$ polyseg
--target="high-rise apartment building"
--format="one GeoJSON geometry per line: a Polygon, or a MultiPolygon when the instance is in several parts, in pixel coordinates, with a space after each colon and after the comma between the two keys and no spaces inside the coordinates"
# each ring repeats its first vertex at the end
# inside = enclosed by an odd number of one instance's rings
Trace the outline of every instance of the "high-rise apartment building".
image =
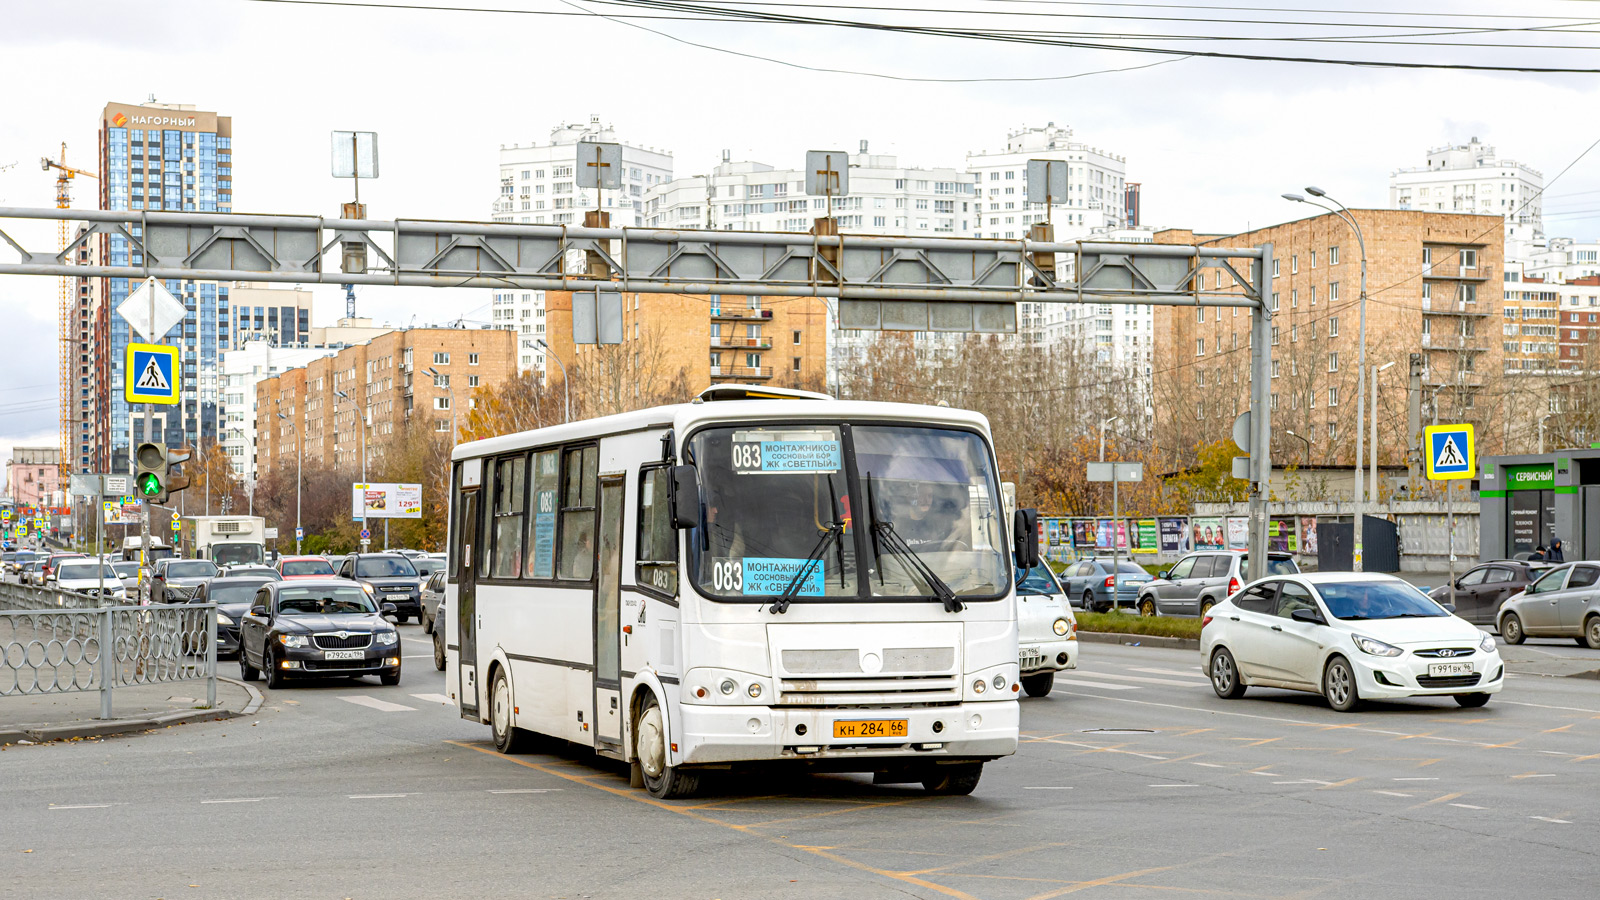
{"type": "MultiPolygon", "coordinates": [[[[1445,212],[1351,209],[1367,240],[1368,282],[1366,357],[1369,366],[1396,365],[1382,374],[1377,413],[1379,464],[1403,464],[1418,436],[1408,433],[1409,373],[1411,354],[1422,357],[1420,403],[1437,404],[1440,422],[1474,422],[1478,427],[1479,453],[1497,452],[1509,433],[1505,417],[1522,411],[1505,403],[1495,387],[1502,370],[1503,233],[1494,217],[1445,212]]],[[[1343,465],[1353,462],[1359,341],[1361,252],[1349,227],[1336,215],[1326,214],[1236,235],[1199,235],[1182,229],[1158,232],[1155,243],[1233,247],[1273,243],[1274,255],[1269,281],[1271,318],[1270,404],[1275,458],[1343,465]]],[[[1250,406],[1252,318],[1242,307],[1156,307],[1154,396],[1157,444],[1169,448],[1189,448],[1227,439],[1234,418],[1250,406]]],[[[1216,267],[1201,269],[1205,290],[1237,290],[1231,275],[1216,267]]]]}
{"type": "Polygon", "coordinates": [[[1051,123],[1043,127],[1027,127],[1008,133],[1005,148],[967,153],[967,170],[973,177],[978,200],[982,203],[982,221],[974,224],[975,237],[1025,238],[1032,223],[1051,221],[1059,241],[1087,236],[1094,228],[1119,228],[1127,225],[1126,158],[1072,139],[1072,129],[1051,123]],[[1044,203],[1027,203],[1026,172],[1029,159],[1059,160],[1068,163],[1067,196],[1052,199],[1048,212],[1044,203]]]}
{"type": "MultiPolygon", "coordinates": [[[[587,123],[561,124],[552,129],[548,143],[500,145],[500,190],[491,207],[492,221],[521,224],[582,224],[584,211],[599,209],[610,213],[612,227],[644,225],[646,191],[672,179],[673,156],[667,151],[637,144],[621,143],[620,188],[597,192],[592,188],[578,188],[576,174],[582,163],[576,158],[579,141],[618,143],[614,128],[593,114],[587,123]]],[[[519,333],[518,343],[539,336],[533,328],[544,315],[544,291],[496,290],[493,296],[494,317],[490,327],[519,333]]],[[[518,347],[520,368],[544,372],[543,353],[536,346],[518,347]]]]}
{"type": "Polygon", "coordinates": [[[1501,217],[1505,225],[1505,238],[1511,257],[1516,258],[1522,254],[1511,250],[1513,245],[1533,242],[1543,237],[1542,204],[1543,176],[1539,171],[1513,160],[1497,158],[1495,148],[1474,137],[1468,143],[1437,148],[1428,151],[1426,167],[1397,169],[1390,177],[1390,206],[1395,209],[1463,212],[1501,217]]]}
{"type": "MultiPolygon", "coordinates": [[[[231,118],[185,105],[151,102],[143,104],[107,103],[99,120],[99,207],[104,210],[231,212],[233,193],[231,118]]],[[[167,280],[164,285],[186,307],[186,316],[161,339],[180,348],[180,405],[157,407],[151,437],[175,445],[199,446],[217,440],[222,412],[219,402],[219,354],[231,346],[230,285],[204,281],[167,280]]],[[[137,338],[115,309],[139,284],[134,278],[92,278],[89,305],[98,333],[85,354],[91,358],[87,401],[97,432],[91,455],[93,467],[103,471],[130,472],[130,446],[146,438],[141,410],[123,401],[123,361],[128,343],[137,338]]],[[[144,261],[136,246],[121,235],[101,235],[90,248],[93,258],[110,265],[137,266],[144,261]]],[[[138,225],[128,228],[134,239],[142,237],[138,225]]]]}

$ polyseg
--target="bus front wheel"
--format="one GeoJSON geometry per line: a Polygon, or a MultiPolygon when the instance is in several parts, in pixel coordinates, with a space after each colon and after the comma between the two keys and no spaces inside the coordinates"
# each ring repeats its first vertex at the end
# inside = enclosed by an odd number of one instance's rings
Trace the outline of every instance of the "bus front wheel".
{"type": "Polygon", "coordinates": [[[497,751],[503,754],[517,754],[529,752],[532,742],[530,733],[512,724],[513,709],[507,671],[502,667],[496,669],[491,691],[491,727],[494,745],[497,751]]]}
{"type": "Polygon", "coordinates": [[[957,765],[937,766],[923,782],[924,789],[932,794],[954,796],[962,796],[972,794],[981,778],[983,763],[966,763],[957,765]]]}
{"type": "Polygon", "coordinates": [[[637,714],[634,728],[637,762],[645,788],[650,795],[659,799],[666,799],[690,796],[698,789],[699,776],[668,764],[667,739],[664,717],[654,695],[647,695],[637,714]]]}

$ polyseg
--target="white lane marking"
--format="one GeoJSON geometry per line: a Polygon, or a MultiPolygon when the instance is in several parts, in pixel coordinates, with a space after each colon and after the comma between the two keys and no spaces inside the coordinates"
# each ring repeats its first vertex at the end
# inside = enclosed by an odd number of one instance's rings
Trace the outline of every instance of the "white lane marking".
{"type": "Polygon", "coordinates": [[[563,789],[503,789],[499,790],[488,790],[487,792],[493,794],[540,794],[548,792],[558,792],[563,789]]]}
{"type": "Polygon", "coordinates": [[[421,659],[425,658],[429,659],[433,658],[433,654],[429,653],[429,654],[402,655],[401,659],[421,659]]]}
{"type": "Polygon", "coordinates": [[[354,795],[348,795],[348,799],[378,799],[401,798],[407,797],[409,794],[401,793],[393,794],[354,795]]]}
{"type": "Polygon", "coordinates": [[[1074,788],[1070,786],[1029,786],[1024,788],[1027,790],[1070,790],[1074,788]]]}
{"type": "Polygon", "coordinates": [[[425,701],[446,704],[450,704],[454,702],[449,696],[435,693],[418,693],[409,695],[414,698],[425,701]]]}
{"type": "Polygon", "coordinates": [[[199,801],[204,804],[250,803],[278,799],[274,797],[255,797],[251,798],[240,798],[212,799],[199,801]]]}
{"type": "Polygon", "coordinates": [[[1392,779],[1395,781],[1434,781],[1441,780],[1437,777],[1397,777],[1392,779]]]}
{"type": "Polygon", "coordinates": [[[431,645],[432,643],[431,639],[405,637],[401,640],[411,642],[431,645]]]}
{"type": "Polygon", "coordinates": [[[1312,779],[1300,779],[1298,780],[1290,780],[1273,782],[1274,785],[1286,785],[1315,784],[1325,786],[1331,785],[1332,783],[1324,781],[1312,779]]]}
{"type": "Polygon", "coordinates": [[[1469,804],[1457,803],[1450,803],[1451,806],[1465,809],[1476,810],[1484,810],[1486,808],[1469,804]]]}
{"type": "Polygon", "coordinates": [[[1257,771],[1252,771],[1245,774],[1251,774],[1266,777],[1282,777],[1281,773],[1277,773],[1257,771]]]}
{"type": "Polygon", "coordinates": [[[343,700],[358,705],[364,706],[385,712],[416,711],[413,707],[387,701],[364,695],[346,695],[339,698],[343,700]]]}
{"type": "Polygon", "coordinates": [[[1128,681],[1149,684],[1156,684],[1189,687],[1200,687],[1200,684],[1168,678],[1158,678],[1118,674],[1100,671],[1091,671],[1084,673],[1093,678],[1107,678],[1117,681],[1128,681]]]}
{"type": "Polygon", "coordinates": [[[1209,677],[1203,673],[1198,671],[1189,672],[1180,670],[1152,667],[1144,667],[1130,666],[1130,671],[1161,675],[1171,675],[1198,679],[1202,681],[1210,681],[1209,677]]]}
{"type": "Polygon", "coordinates": [[[72,805],[50,806],[49,809],[56,810],[91,809],[108,808],[122,804],[83,804],[79,805],[72,805]]]}
{"type": "Polygon", "coordinates": [[[1392,791],[1373,791],[1373,793],[1389,796],[1407,798],[1413,796],[1412,794],[1392,791]]]}
{"type": "Polygon", "coordinates": [[[1147,787],[1154,788],[1178,788],[1197,787],[1202,785],[1190,783],[1175,783],[1171,784],[1151,784],[1147,787]]]}
{"type": "Polygon", "coordinates": [[[1519,779],[1534,778],[1556,777],[1556,775],[1552,773],[1548,773],[1546,774],[1531,774],[1511,776],[1513,778],[1519,779]]]}
{"type": "Polygon", "coordinates": [[[1528,818],[1550,823],[1561,824],[1573,824],[1571,821],[1562,819],[1539,816],[1531,816],[1528,818]]]}
{"type": "Polygon", "coordinates": [[[1227,768],[1224,765],[1201,762],[1195,762],[1191,765],[1212,768],[1227,768]]]}
{"type": "Polygon", "coordinates": [[[1545,709],[1568,711],[1576,711],[1600,714],[1600,709],[1579,708],[1564,706],[1557,706],[1524,702],[1505,700],[1497,700],[1497,703],[1545,709]]]}
{"type": "Polygon", "coordinates": [[[1111,690],[1139,690],[1139,687],[1132,685],[1113,684],[1082,680],[1075,677],[1063,680],[1066,685],[1111,690]]]}

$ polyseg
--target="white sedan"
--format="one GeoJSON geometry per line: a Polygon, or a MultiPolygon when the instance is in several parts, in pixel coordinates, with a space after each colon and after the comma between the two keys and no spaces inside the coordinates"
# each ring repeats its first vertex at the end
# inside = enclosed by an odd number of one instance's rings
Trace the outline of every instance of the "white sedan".
{"type": "Polygon", "coordinates": [[[1401,580],[1389,575],[1361,573],[1321,573],[1263,579],[1252,583],[1209,611],[1202,624],[1201,649],[1205,669],[1219,698],[1240,698],[1249,686],[1271,687],[1320,693],[1336,711],[1350,711],[1362,700],[1448,695],[1465,707],[1480,707],[1504,687],[1504,666],[1493,637],[1454,615],[1401,580]]]}

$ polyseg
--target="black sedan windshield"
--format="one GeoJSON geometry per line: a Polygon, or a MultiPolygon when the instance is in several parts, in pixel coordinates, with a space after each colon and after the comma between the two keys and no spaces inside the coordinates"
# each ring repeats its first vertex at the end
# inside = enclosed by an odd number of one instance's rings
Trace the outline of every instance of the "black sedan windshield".
{"type": "Polygon", "coordinates": [[[254,598],[260,587],[268,582],[262,579],[230,579],[226,580],[213,580],[208,587],[205,599],[221,604],[250,602],[254,598]]]}
{"type": "Polygon", "coordinates": [[[1412,617],[1444,617],[1450,615],[1444,609],[1409,585],[1370,581],[1321,583],[1315,586],[1333,617],[1341,619],[1382,619],[1412,617]]]}
{"type": "Polygon", "coordinates": [[[1061,594],[1062,592],[1053,574],[1047,565],[1042,562],[1037,566],[1028,570],[1017,570],[1018,579],[1016,583],[1017,593],[1023,595],[1040,595],[1061,594]]]}
{"type": "Polygon", "coordinates": [[[200,560],[168,562],[163,572],[164,578],[201,578],[215,576],[219,570],[211,561],[200,560]]]}
{"type": "Polygon", "coordinates": [[[416,577],[416,571],[410,562],[403,557],[375,557],[357,560],[356,573],[358,577],[416,577]]]}
{"type": "Polygon", "coordinates": [[[331,586],[322,588],[285,588],[278,593],[278,614],[290,616],[304,615],[365,614],[377,612],[373,602],[360,587],[331,586]]]}

